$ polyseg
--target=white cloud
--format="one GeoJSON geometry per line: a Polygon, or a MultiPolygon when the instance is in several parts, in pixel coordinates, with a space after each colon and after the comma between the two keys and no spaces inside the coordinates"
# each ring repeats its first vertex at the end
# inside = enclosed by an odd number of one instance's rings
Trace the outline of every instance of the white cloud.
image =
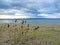
{"type": "Polygon", "coordinates": [[[0,19],[17,19],[20,18],[18,19],[25,18],[29,18],[29,16],[23,15],[0,15],[0,19]]]}
{"type": "Polygon", "coordinates": [[[25,10],[21,9],[22,10],[14,9],[8,9],[4,10],[6,9],[1,9],[0,13],[4,13],[2,14],[0,14],[0,19],[7,19],[20,18],[31,18],[31,15],[25,12],[25,10]]]}
{"type": "Polygon", "coordinates": [[[13,9],[0,9],[0,13],[7,14],[13,13],[11,14],[19,13],[23,13],[24,15],[24,11],[23,10],[13,9]]]}
{"type": "Polygon", "coordinates": [[[43,16],[45,18],[60,18],[60,13],[56,13],[54,14],[40,14],[37,16],[43,16]]]}
{"type": "Polygon", "coordinates": [[[20,9],[0,9],[0,14],[7,15],[17,15],[24,16],[28,16],[30,18],[34,18],[35,16],[35,14],[27,13],[26,11],[30,9],[25,8],[21,8],[23,9],[18,10],[20,9]]]}

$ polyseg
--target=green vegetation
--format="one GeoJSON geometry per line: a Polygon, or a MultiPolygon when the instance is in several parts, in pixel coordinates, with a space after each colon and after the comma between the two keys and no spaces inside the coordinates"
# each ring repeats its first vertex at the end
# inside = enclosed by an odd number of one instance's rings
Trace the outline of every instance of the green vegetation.
{"type": "Polygon", "coordinates": [[[29,24],[29,30],[28,28],[27,30],[28,27],[27,26],[28,24],[24,24],[23,26],[23,30],[21,27],[21,24],[9,24],[9,26],[8,28],[8,24],[0,24],[0,45],[60,45],[60,25],[45,25],[41,24],[37,25],[39,24],[36,24],[32,25],[34,24],[29,24]],[[35,30],[33,29],[37,27],[37,26],[39,26],[39,28],[35,30]]]}

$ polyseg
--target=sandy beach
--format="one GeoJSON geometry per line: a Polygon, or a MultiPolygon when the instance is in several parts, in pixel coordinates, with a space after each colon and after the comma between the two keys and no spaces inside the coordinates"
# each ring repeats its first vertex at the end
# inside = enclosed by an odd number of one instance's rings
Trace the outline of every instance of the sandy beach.
{"type": "Polygon", "coordinates": [[[55,24],[57,25],[51,24],[0,24],[0,45],[60,45],[60,23],[59,25],[55,24]]]}

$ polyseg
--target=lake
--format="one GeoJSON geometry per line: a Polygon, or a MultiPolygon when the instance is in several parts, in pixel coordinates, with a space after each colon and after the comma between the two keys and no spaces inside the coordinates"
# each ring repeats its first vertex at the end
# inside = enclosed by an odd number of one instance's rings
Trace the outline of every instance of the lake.
{"type": "Polygon", "coordinates": [[[21,23],[23,21],[21,20],[26,20],[28,24],[60,24],[60,18],[56,19],[46,18],[27,18],[25,19],[0,19],[0,23],[15,23],[15,20],[17,20],[16,24],[17,23],[21,23]]]}

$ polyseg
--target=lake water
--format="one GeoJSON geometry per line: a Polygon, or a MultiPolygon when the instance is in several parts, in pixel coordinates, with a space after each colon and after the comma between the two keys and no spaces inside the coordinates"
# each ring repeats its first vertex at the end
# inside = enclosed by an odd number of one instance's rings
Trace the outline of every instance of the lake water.
{"type": "MultiPolygon", "coordinates": [[[[60,19],[50,19],[38,18],[31,18],[27,19],[23,19],[26,20],[28,24],[60,24],[60,19]]],[[[15,20],[16,19],[0,19],[0,23],[15,23],[15,20]]],[[[22,21],[22,19],[17,19],[17,22],[16,23],[21,23],[22,21]]]]}

